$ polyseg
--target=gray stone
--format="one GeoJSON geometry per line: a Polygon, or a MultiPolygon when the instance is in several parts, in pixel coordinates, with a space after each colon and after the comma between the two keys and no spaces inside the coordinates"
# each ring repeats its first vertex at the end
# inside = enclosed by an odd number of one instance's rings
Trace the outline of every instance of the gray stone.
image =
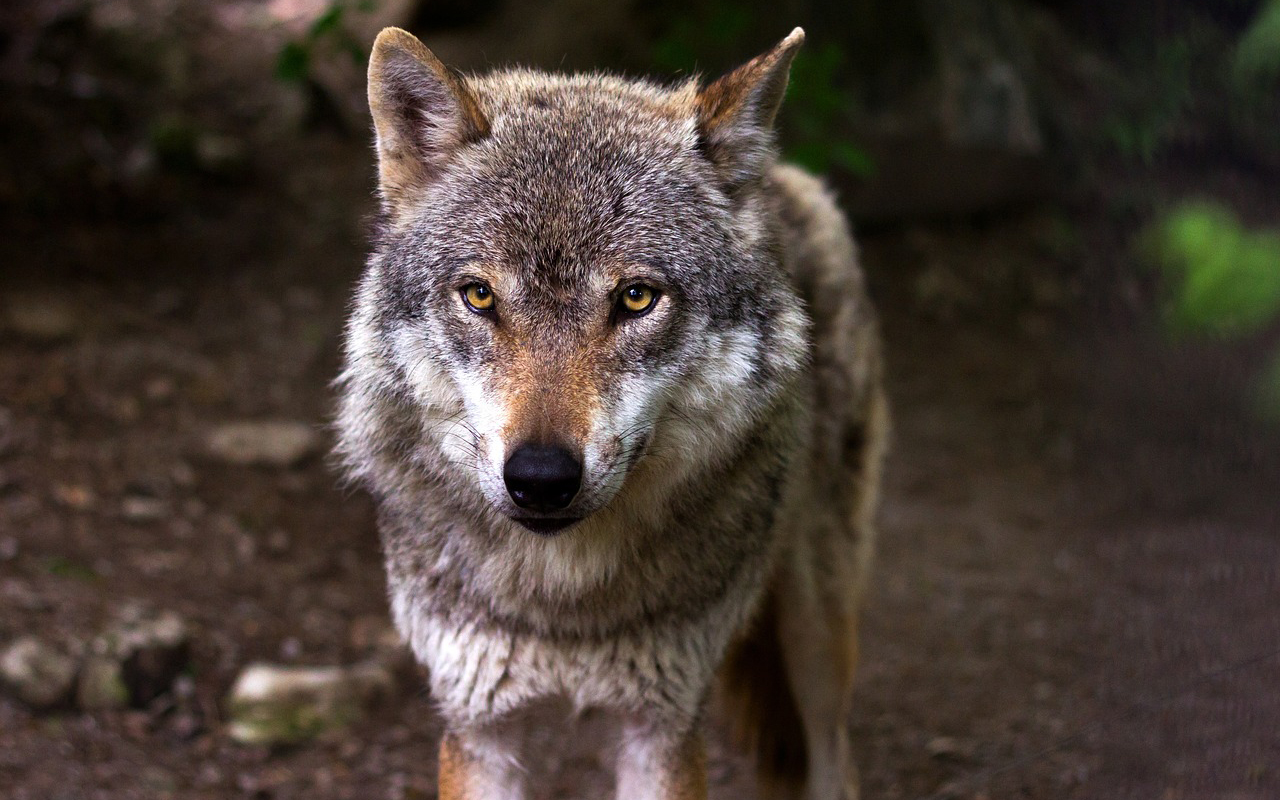
{"type": "Polygon", "coordinates": [[[362,718],[377,701],[391,694],[395,683],[394,673],[384,663],[374,660],[347,667],[291,667],[260,663],[249,665],[237,678],[226,701],[229,720],[227,731],[232,739],[243,744],[264,745],[292,743],[333,734],[362,718]]]}
{"type": "Polygon", "coordinates": [[[320,444],[319,433],[310,425],[302,422],[276,420],[272,421],[246,421],[224,424],[211,431],[206,438],[206,450],[213,457],[232,464],[286,467],[295,465],[316,452],[320,444]]]}
{"type": "Polygon", "coordinates": [[[94,673],[90,678],[92,685],[81,685],[81,691],[92,701],[114,706],[119,687],[123,687],[130,706],[141,707],[169,689],[176,678],[189,662],[190,634],[187,624],[177,614],[170,612],[151,614],[129,608],[122,616],[122,620],[95,638],[90,647],[91,654],[86,664],[94,663],[94,673]]]}
{"type": "Polygon", "coordinates": [[[76,675],[76,661],[60,649],[29,635],[16,640],[0,654],[0,681],[21,700],[34,707],[43,709],[59,705],[69,698],[76,675]]]}
{"type": "Polygon", "coordinates": [[[157,520],[169,513],[169,507],[167,502],[159,498],[142,495],[131,495],[123,498],[121,502],[121,514],[127,520],[137,522],[148,522],[157,520]]]}
{"type": "Polygon", "coordinates": [[[81,667],[76,689],[76,703],[79,708],[86,710],[120,709],[129,706],[130,696],[128,688],[125,684],[120,663],[113,658],[100,655],[90,655],[81,667]]]}

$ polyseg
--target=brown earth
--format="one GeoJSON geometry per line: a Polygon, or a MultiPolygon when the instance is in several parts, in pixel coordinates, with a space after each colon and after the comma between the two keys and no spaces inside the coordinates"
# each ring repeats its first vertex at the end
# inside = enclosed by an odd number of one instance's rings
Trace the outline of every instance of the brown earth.
{"type": "MultiPolygon", "coordinates": [[[[1279,788],[1280,659],[1248,660],[1278,648],[1275,442],[1243,421],[1235,391],[1243,373],[1215,353],[1175,351],[1128,325],[1079,327],[1084,303],[1072,299],[1052,216],[1041,212],[987,224],[892,230],[862,237],[889,344],[896,433],[883,514],[883,545],[865,621],[865,653],[855,726],[867,797],[1275,797],[1279,788]],[[1004,278],[1014,266],[1038,275],[1040,302],[1028,301],[1004,278]]],[[[301,160],[326,166],[291,172],[286,185],[233,194],[215,192],[163,224],[75,223],[60,229],[16,220],[3,240],[5,298],[47,297],[74,310],[65,339],[39,342],[10,332],[0,345],[0,529],[6,552],[0,567],[0,641],[28,632],[55,639],[89,635],[127,601],[179,611],[195,625],[194,696],[131,712],[35,714],[10,698],[0,699],[0,784],[8,797],[431,797],[435,724],[429,699],[409,680],[400,696],[338,740],[275,751],[234,745],[223,734],[221,701],[238,668],[255,659],[322,664],[358,659],[372,619],[385,614],[381,569],[369,501],[342,489],[319,457],[291,469],[226,466],[203,456],[201,435],[214,423],[243,418],[291,418],[322,427],[329,413],[343,308],[361,259],[361,215],[370,209],[367,157],[359,145],[315,140],[301,160]],[[132,522],[121,510],[125,498],[141,494],[166,504],[161,519],[132,522]]],[[[738,796],[743,765],[720,756],[712,771],[721,797],[738,796]]],[[[601,785],[588,756],[573,756],[557,786],[601,785]]]]}

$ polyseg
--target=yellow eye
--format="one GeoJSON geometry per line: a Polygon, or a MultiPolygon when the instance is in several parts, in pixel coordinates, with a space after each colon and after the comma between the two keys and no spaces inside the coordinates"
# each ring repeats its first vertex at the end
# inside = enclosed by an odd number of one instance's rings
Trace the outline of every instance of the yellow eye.
{"type": "Polygon", "coordinates": [[[478,312],[484,312],[493,310],[495,306],[495,299],[492,291],[488,286],[478,283],[473,283],[462,288],[461,292],[464,300],[471,309],[478,312]]]}
{"type": "Polygon", "coordinates": [[[658,291],[648,286],[641,284],[634,284],[624,289],[619,302],[620,309],[632,315],[642,315],[650,311],[655,304],[659,296],[658,291]]]}

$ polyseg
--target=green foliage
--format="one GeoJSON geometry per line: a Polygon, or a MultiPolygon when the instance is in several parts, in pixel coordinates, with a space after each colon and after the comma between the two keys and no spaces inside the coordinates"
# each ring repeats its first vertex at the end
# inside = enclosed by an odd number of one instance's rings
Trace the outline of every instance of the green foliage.
{"type": "Polygon", "coordinates": [[[1195,61],[1191,43],[1186,36],[1157,43],[1153,54],[1133,58],[1138,62],[1145,62],[1143,72],[1126,97],[1121,91],[1120,109],[1104,121],[1102,128],[1104,137],[1124,158],[1149,165],[1174,136],[1191,104],[1192,75],[1195,61]]]}
{"type": "Polygon", "coordinates": [[[1280,78],[1280,0],[1268,0],[1236,46],[1231,69],[1238,84],[1245,85],[1261,82],[1273,83],[1280,78]]]}
{"type": "Polygon", "coordinates": [[[1114,109],[1101,125],[1102,142],[1128,160],[1149,165],[1182,136],[1196,141],[1212,135],[1270,159],[1280,158],[1280,138],[1274,134],[1280,124],[1280,0],[1263,0],[1252,23],[1239,37],[1205,15],[1194,16],[1174,35],[1130,43],[1118,83],[1109,87],[1114,109]]]}
{"type": "Polygon", "coordinates": [[[701,11],[672,19],[665,35],[654,43],[652,50],[653,63],[660,69],[669,72],[695,72],[697,64],[706,59],[715,61],[734,58],[734,49],[741,46],[748,37],[752,19],[750,13],[740,6],[724,2],[706,3],[701,11]]]}
{"type": "Polygon", "coordinates": [[[344,52],[357,64],[363,64],[369,55],[358,39],[345,27],[344,22],[351,13],[367,13],[376,7],[376,0],[331,0],[328,6],[311,24],[303,36],[288,42],[283,46],[277,56],[275,72],[278,79],[289,82],[302,83],[309,77],[315,54],[323,48],[344,52]]]}
{"type": "MultiPolygon", "coordinates": [[[[846,65],[843,49],[835,43],[809,41],[797,55],[792,65],[785,105],[780,120],[785,158],[818,172],[837,168],[863,178],[874,173],[875,165],[870,155],[849,138],[852,114],[857,105],[852,93],[840,84],[839,78],[846,65]]],[[[654,43],[652,59],[655,65],[666,72],[695,73],[700,63],[736,64],[755,54],[754,19],[750,11],[742,6],[721,1],[708,3],[672,20],[665,34],[654,43]]]]}
{"type": "Polygon", "coordinates": [[[876,170],[869,153],[843,138],[850,124],[849,114],[855,103],[852,93],[839,85],[838,77],[844,64],[844,54],[840,47],[829,42],[800,50],[793,63],[786,97],[788,132],[793,134],[793,144],[785,150],[788,158],[812,170],[822,172],[835,166],[860,177],[869,177],[876,170]]]}
{"type": "Polygon", "coordinates": [[[1170,322],[1176,330],[1228,336],[1239,336],[1256,333],[1280,317],[1280,230],[1252,231],[1244,227],[1229,209],[1213,203],[1190,203],[1175,209],[1153,228],[1149,242],[1152,254],[1171,280],[1173,291],[1169,310],[1170,322]]]}
{"type": "MultiPolygon", "coordinates": [[[[1145,243],[1148,253],[1171,282],[1167,321],[1171,329],[1178,333],[1238,337],[1256,334],[1280,321],[1280,229],[1251,230],[1245,227],[1230,209],[1213,202],[1187,203],[1173,210],[1148,231],[1145,243]]],[[[1280,349],[1275,350],[1268,365],[1257,375],[1255,397],[1260,415],[1280,423],[1280,349]]]]}

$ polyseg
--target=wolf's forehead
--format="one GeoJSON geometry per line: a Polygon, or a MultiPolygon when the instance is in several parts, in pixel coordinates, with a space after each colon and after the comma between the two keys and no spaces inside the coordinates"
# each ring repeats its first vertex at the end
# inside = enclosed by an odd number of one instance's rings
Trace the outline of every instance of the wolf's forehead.
{"type": "Polygon", "coordinates": [[[694,152],[698,141],[696,119],[685,92],[662,89],[640,82],[630,82],[606,76],[548,76],[535,73],[521,73],[481,88],[480,98],[490,120],[493,151],[508,158],[508,167],[552,181],[576,179],[576,183],[591,185],[611,176],[638,179],[694,152]]]}
{"type": "Polygon", "coordinates": [[[525,119],[494,123],[494,131],[482,157],[469,165],[464,181],[470,184],[470,206],[484,208],[483,216],[499,238],[492,243],[521,248],[536,247],[552,260],[586,255],[591,251],[663,246],[663,237],[684,231],[709,209],[708,184],[695,161],[672,135],[660,138],[617,121],[585,115],[555,120],[550,114],[547,119],[525,119]]]}

